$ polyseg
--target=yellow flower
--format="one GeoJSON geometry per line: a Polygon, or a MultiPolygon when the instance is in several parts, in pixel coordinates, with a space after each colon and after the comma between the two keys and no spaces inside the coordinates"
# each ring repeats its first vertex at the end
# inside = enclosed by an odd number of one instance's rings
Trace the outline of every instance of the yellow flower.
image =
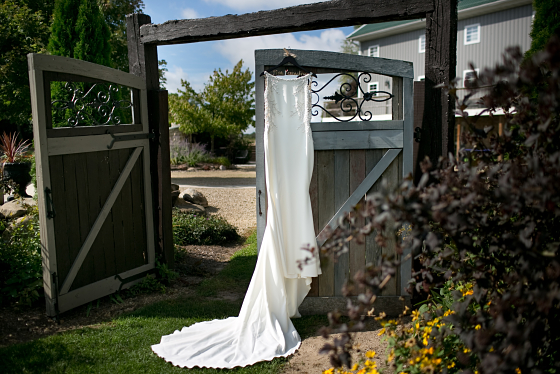
{"type": "Polygon", "coordinates": [[[444,317],[446,317],[452,314],[455,314],[455,312],[451,310],[447,310],[444,314],[444,317]]]}
{"type": "Polygon", "coordinates": [[[365,364],[364,365],[368,368],[375,368],[377,365],[378,364],[374,361],[366,360],[365,364]]]}
{"type": "Polygon", "coordinates": [[[363,368],[361,370],[356,373],[357,374],[366,374],[366,370],[367,369],[363,368]]]}
{"type": "Polygon", "coordinates": [[[424,336],[423,343],[426,347],[428,345],[428,341],[426,337],[425,338],[424,336]]]}
{"type": "Polygon", "coordinates": [[[380,336],[384,334],[386,330],[384,327],[382,330],[381,328],[381,330],[378,334],[378,336],[380,336]]]}
{"type": "Polygon", "coordinates": [[[334,374],[334,368],[330,368],[330,369],[325,370],[321,373],[324,374],[334,374]]]}
{"type": "Polygon", "coordinates": [[[450,368],[456,367],[455,366],[455,362],[451,362],[451,363],[447,365],[448,370],[450,368]]]}
{"type": "Polygon", "coordinates": [[[372,358],[375,356],[376,352],[374,351],[367,351],[365,355],[366,355],[366,357],[371,359],[372,358]]]}
{"type": "Polygon", "coordinates": [[[516,374],[521,374],[521,372],[520,368],[516,368],[515,370],[516,374]]]}
{"type": "Polygon", "coordinates": [[[464,296],[471,295],[473,294],[473,290],[469,290],[467,291],[462,291],[462,295],[464,296]]]}
{"type": "Polygon", "coordinates": [[[420,324],[418,323],[416,323],[415,326],[418,331],[420,324]]]}
{"type": "Polygon", "coordinates": [[[436,359],[432,360],[432,361],[435,365],[439,365],[441,363],[442,359],[440,358],[436,359]]]}
{"type": "Polygon", "coordinates": [[[427,354],[428,352],[431,356],[434,352],[434,347],[430,347],[427,351],[427,354]]]}
{"type": "Polygon", "coordinates": [[[413,317],[412,321],[415,321],[419,318],[420,314],[418,310],[414,310],[416,311],[412,311],[412,315],[413,317]]]}
{"type": "Polygon", "coordinates": [[[494,350],[495,349],[491,346],[489,350],[489,352],[493,352],[494,350]]]}
{"type": "Polygon", "coordinates": [[[392,349],[389,355],[387,360],[390,362],[392,362],[394,359],[394,349],[392,349]]]}
{"type": "Polygon", "coordinates": [[[410,348],[414,346],[415,344],[416,346],[416,339],[413,337],[409,338],[405,343],[405,347],[407,348],[410,348]]]}
{"type": "Polygon", "coordinates": [[[351,370],[354,371],[358,370],[359,365],[357,364],[358,363],[354,364],[351,370]]]}
{"type": "Polygon", "coordinates": [[[463,354],[464,352],[465,354],[470,352],[470,349],[466,348],[464,348],[463,350],[463,354]]]}
{"type": "Polygon", "coordinates": [[[477,330],[481,329],[481,325],[479,324],[478,323],[475,327],[475,330],[477,330]]]}

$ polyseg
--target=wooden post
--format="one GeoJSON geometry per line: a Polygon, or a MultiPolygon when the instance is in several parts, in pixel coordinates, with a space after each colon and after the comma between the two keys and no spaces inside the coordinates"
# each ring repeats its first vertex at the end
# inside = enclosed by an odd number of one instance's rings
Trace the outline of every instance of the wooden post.
{"type": "Polygon", "coordinates": [[[457,124],[456,125],[456,156],[458,159],[459,155],[460,146],[461,128],[461,121],[460,119],[456,119],[457,124]]]}
{"type": "Polygon", "coordinates": [[[457,44],[457,6],[458,0],[434,0],[435,10],[426,14],[426,44],[425,75],[425,103],[420,150],[417,162],[421,162],[428,155],[433,164],[437,164],[439,156],[446,156],[449,152],[454,153],[454,127],[455,119],[454,115],[455,103],[442,88],[434,88],[440,84],[447,84],[454,79],[456,74],[457,44]]]}
{"type": "Polygon", "coordinates": [[[159,82],[157,48],[157,44],[145,45],[140,40],[140,26],[151,23],[150,16],[143,14],[132,14],[127,16],[127,34],[130,72],[145,79],[148,92],[148,103],[149,125],[150,131],[156,136],[151,143],[150,153],[154,215],[156,250],[163,256],[163,260],[170,268],[174,267],[173,241],[171,219],[171,192],[169,146],[169,136],[167,112],[167,91],[159,91],[159,82]]]}

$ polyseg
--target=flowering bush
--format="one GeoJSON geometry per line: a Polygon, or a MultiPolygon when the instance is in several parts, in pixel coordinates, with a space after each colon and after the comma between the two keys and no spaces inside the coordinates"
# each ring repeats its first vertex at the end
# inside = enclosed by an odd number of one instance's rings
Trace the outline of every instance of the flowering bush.
{"type": "MultiPolygon", "coordinates": [[[[411,329],[405,330],[402,337],[392,335],[396,369],[404,372],[453,371],[488,373],[556,373],[560,368],[560,264],[559,258],[560,227],[560,116],[560,39],[554,37],[544,50],[522,64],[522,54],[518,48],[507,49],[503,64],[476,76],[458,107],[462,111],[464,120],[473,130],[462,134],[464,144],[471,144],[472,152],[461,151],[458,160],[451,156],[430,173],[432,164],[427,160],[422,163],[424,174],[416,187],[405,184],[397,191],[389,191],[384,184],[359,213],[365,217],[365,226],[357,226],[355,219],[346,219],[335,232],[330,246],[324,250],[336,254],[347,251],[350,236],[359,240],[375,231],[377,242],[382,246],[404,224],[411,224],[411,232],[403,242],[397,240],[396,251],[399,256],[410,251],[412,256],[420,256],[420,266],[416,268],[410,289],[426,292],[453,286],[445,297],[453,313],[447,313],[436,305],[424,307],[411,329]],[[490,93],[481,99],[491,114],[498,108],[504,108],[506,123],[503,137],[490,135],[490,129],[478,130],[474,125],[477,119],[464,112],[475,93],[490,86],[490,93]]],[[[359,303],[348,306],[349,324],[343,323],[335,312],[330,314],[330,331],[343,331],[343,344],[329,345],[333,366],[351,365],[348,353],[353,332],[362,327],[361,320],[371,308],[376,296],[394,273],[401,260],[394,255],[368,267],[353,281],[366,290],[358,297],[359,303]]],[[[456,87],[452,84],[449,91],[454,94],[456,87]]],[[[403,256],[402,261],[410,261],[410,256],[403,256]]]]}

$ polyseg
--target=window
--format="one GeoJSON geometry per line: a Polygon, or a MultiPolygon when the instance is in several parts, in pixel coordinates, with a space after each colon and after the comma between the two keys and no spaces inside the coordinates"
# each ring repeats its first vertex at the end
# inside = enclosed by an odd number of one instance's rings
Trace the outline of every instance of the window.
{"type": "Polygon", "coordinates": [[[424,81],[425,80],[425,76],[421,75],[423,76],[418,76],[418,79],[416,80],[420,81],[424,81]]]}
{"type": "Polygon", "coordinates": [[[465,27],[464,32],[464,43],[465,45],[478,43],[480,42],[480,24],[475,24],[473,25],[469,25],[465,27]]]}
{"type": "MultiPolygon", "coordinates": [[[[378,91],[379,87],[379,83],[377,82],[372,82],[374,83],[369,83],[368,88],[368,92],[373,92],[378,91]]],[[[376,93],[372,96],[377,96],[380,94],[376,93]]]]}
{"type": "Polygon", "coordinates": [[[474,79],[475,73],[476,72],[477,77],[479,73],[479,69],[475,69],[474,71],[472,70],[465,70],[463,73],[463,87],[468,88],[471,81],[474,79]]]}
{"type": "Polygon", "coordinates": [[[426,41],[425,34],[419,37],[419,43],[418,52],[420,53],[424,53],[425,51],[425,45],[426,41]]]}
{"type": "Polygon", "coordinates": [[[379,45],[376,45],[369,48],[369,56],[372,57],[379,57],[379,45]]]}

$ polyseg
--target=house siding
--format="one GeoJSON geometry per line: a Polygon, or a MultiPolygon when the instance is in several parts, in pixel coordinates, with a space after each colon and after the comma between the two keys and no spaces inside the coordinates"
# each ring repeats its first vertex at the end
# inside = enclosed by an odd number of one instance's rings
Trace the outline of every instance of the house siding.
{"type": "MultiPolygon", "coordinates": [[[[502,60],[502,53],[507,47],[519,45],[524,53],[528,50],[531,42],[530,35],[532,20],[532,5],[526,5],[485,15],[464,19],[458,22],[457,49],[457,63],[456,76],[462,78],[464,70],[469,70],[470,61],[481,70],[486,67],[491,67],[502,60]],[[480,43],[464,45],[464,27],[472,24],[480,24],[480,43]]],[[[361,43],[361,53],[366,55],[370,46],[379,45],[379,57],[409,61],[414,64],[415,81],[420,76],[424,76],[425,68],[424,63],[425,53],[418,53],[418,38],[425,33],[425,28],[400,34],[372,40],[361,43]]],[[[382,82],[388,78],[374,76],[372,80],[382,82]]]]}

